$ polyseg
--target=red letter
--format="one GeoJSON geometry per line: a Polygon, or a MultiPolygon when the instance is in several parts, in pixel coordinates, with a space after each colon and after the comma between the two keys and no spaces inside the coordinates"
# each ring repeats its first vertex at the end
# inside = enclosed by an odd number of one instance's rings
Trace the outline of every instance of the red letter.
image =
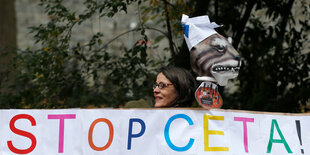
{"type": "Polygon", "coordinates": [[[34,135],[30,133],[16,128],[15,126],[15,122],[19,119],[28,119],[31,123],[32,126],[36,126],[36,122],[34,118],[32,116],[25,114],[20,114],[13,117],[10,122],[10,127],[11,131],[18,135],[20,135],[29,138],[32,142],[31,146],[27,149],[18,149],[13,146],[12,141],[7,141],[8,146],[11,151],[17,154],[26,154],[31,152],[35,149],[36,145],[36,139],[34,135]]]}

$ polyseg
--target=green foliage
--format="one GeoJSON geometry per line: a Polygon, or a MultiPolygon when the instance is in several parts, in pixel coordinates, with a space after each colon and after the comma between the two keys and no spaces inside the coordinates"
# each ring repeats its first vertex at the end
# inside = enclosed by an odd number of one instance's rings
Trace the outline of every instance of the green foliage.
{"type": "MultiPolygon", "coordinates": [[[[292,8],[293,5],[297,5],[297,2],[291,1],[257,1],[255,11],[265,11],[264,17],[252,17],[247,21],[247,25],[243,31],[243,36],[240,42],[238,50],[242,55],[243,59],[243,65],[238,78],[240,82],[239,89],[231,96],[225,96],[230,105],[226,103],[226,108],[232,108],[265,111],[296,112],[300,112],[309,100],[310,85],[309,72],[310,66],[309,55],[309,39],[306,34],[310,32],[309,25],[309,13],[302,15],[307,16],[296,23],[292,8]]],[[[231,24],[232,29],[241,25],[236,24],[231,24]]],[[[305,5],[301,5],[302,9],[310,9],[305,5]]]]}
{"type": "MultiPolygon", "coordinates": [[[[204,1],[172,1],[168,0],[163,2],[156,0],[151,0],[150,4],[155,5],[157,9],[152,10],[151,6],[144,8],[148,18],[160,14],[162,18],[157,18],[154,20],[164,21],[164,15],[168,13],[171,21],[174,37],[174,44],[181,37],[180,18],[182,13],[192,16],[203,15],[208,14],[211,20],[224,25],[222,28],[216,29],[221,35],[232,37],[234,46],[243,57],[243,64],[238,78],[235,82],[238,89],[233,93],[228,93],[225,89],[222,94],[225,103],[223,108],[256,110],[263,111],[298,112],[306,110],[305,107],[310,98],[309,94],[310,90],[310,68],[309,37],[310,25],[309,2],[304,0],[300,1],[288,0],[283,1],[279,0],[219,1],[210,0],[204,1]],[[169,5],[169,11],[165,10],[165,3],[169,5]],[[299,10],[300,14],[296,14],[299,10]]],[[[174,63],[183,67],[190,68],[189,63],[185,66],[182,64],[186,63],[183,58],[181,63],[176,63],[183,53],[186,58],[187,49],[184,45],[176,49],[174,63]]]]}
{"type": "Polygon", "coordinates": [[[127,11],[127,5],[136,2],[135,0],[119,1],[106,1],[102,2],[89,0],[84,1],[86,8],[82,13],[78,14],[65,6],[63,1],[59,0],[41,0],[40,5],[45,8],[45,13],[49,15],[51,19],[47,24],[31,27],[31,33],[33,33],[35,41],[41,48],[20,50],[16,58],[16,74],[17,78],[13,86],[17,92],[6,94],[1,94],[0,99],[1,99],[0,106],[3,108],[58,108],[85,107],[89,105],[102,106],[110,106],[117,107],[129,100],[141,98],[147,96],[151,93],[151,84],[150,80],[153,80],[152,69],[154,62],[147,58],[147,43],[148,39],[146,35],[143,27],[139,28],[141,32],[141,43],[137,41],[131,49],[124,49],[124,55],[116,56],[111,56],[107,50],[108,44],[102,44],[103,34],[99,32],[93,35],[87,44],[82,45],[78,42],[73,42],[71,38],[73,29],[88,20],[98,12],[102,18],[103,16],[112,17],[117,13],[121,11],[127,11]],[[87,81],[93,81],[93,86],[87,81]],[[10,106],[9,103],[16,103],[10,106]]]}

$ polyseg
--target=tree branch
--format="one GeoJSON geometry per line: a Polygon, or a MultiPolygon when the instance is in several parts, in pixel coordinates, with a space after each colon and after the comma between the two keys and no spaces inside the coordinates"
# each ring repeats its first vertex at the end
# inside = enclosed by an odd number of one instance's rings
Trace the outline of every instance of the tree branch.
{"type": "Polygon", "coordinates": [[[275,54],[276,54],[282,51],[283,45],[284,36],[286,31],[286,27],[288,22],[289,14],[290,16],[291,11],[294,1],[295,0],[289,0],[289,2],[285,5],[281,11],[282,19],[280,25],[280,33],[278,37],[277,36],[277,41],[276,45],[275,54]]]}
{"type": "Polygon", "coordinates": [[[126,34],[130,32],[137,31],[141,29],[142,28],[134,28],[136,29],[132,29],[122,33],[112,39],[101,47],[100,49],[96,50],[96,52],[101,51],[103,49],[107,48],[108,45],[117,39],[126,34]]]}
{"type": "Polygon", "coordinates": [[[237,49],[244,32],[245,27],[247,22],[248,21],[253,8],[256,3],[255,1],[251,0],[247,3],[245,14],[244,12],[244,14],[242,18],[238,28],[235,37],[234,35],[234,39],[233,46],[237,49]]]}
{"type": "Polygon", "coordinates": [[[171,53],[172,57],[175,57],[176,54],[174,49],[173,42],[171,27],[169,13],[168,5],[167,1],[163,0],[165,8],[165,13],[167,28],[168,34],[167,34],[168,36],[169,46],[171,53]]]}
{"type": "Polygon", "coordinates": [[[199,0],[197,1],[196,2],[195,9],[193,15],[194,17],[197,16],[205,15],[207,13],[210,0],[199,0]]]}
{"type": "MultiPolygon", "coordinates": [[[[117,39],[123,36],[124,35],[129,33],[132,32],[141,30],[143,28],[134,28],[136,29],[132,29],[124,32],[118,35],[109,41],[100,48],[101,49],[96,50],[96,52],[101,51],[103,49],[107,48],[107,46],[117,39]]],[[[158,29],[150,27],[144,26],[146,27],[142,27],[145,29],[152,30],[162,33],[164,35],[165,35],[166,38],[169,38],[167,34],[167,33],[164,32],[158,29]]]]}
{"type": "Polygon", "coordinates": [[[166,0],[162,0],[164,3],[170,6],[174,9],[176,9],[175,6],[166,0]]]}
{"type": "Polygon", "coordinates": [[[215,9],[215,19],[219,18],[218,17],[218,13],[219,9],[218,0],[215,0],[214,4],[215,3],[214,5],[215,9]]]}

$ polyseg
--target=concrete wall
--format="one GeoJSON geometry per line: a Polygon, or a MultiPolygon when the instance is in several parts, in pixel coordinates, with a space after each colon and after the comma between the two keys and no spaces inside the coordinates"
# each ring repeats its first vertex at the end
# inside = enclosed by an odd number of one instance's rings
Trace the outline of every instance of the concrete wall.
{"type": "MultiPolygon", "coordinates": [[[[103,18],[96,15],[86,22],[78,26],[73,29],[72,38],[72,42],[75,43],[79,42],[83,45],[90,39],[93,34],[100,32],[104,34],[104,36],[102,39],[103,44],[108,42],[115,37],[135,27],[139,24],[138,7],[135,3],[129,6],[127,14],[123,12],[117,14],[112,18],[103,18]]],[[[38,5],[41,0],[16,0],[15,3],[17,20],[18,38],[18,48],[23,49],[29,47],[34,47],[34,41],[31,34],[29,32],[29,27],[47,23],[50,17],[49,17],[44,13],[44,9],[38,5]]],[[[117,55],[122,54],[120,48],[125,47],[129,48],[137,41],[141,38],[140,32],[131,32],[121,37],[112,43],[109,47],[112,52],[117,55]]],[[[167,40],[164,39],[160,44],[159,48],[156,49],[150,48],[148,52],[151,53],[150,56],[155,59],[161,59],[165,57],[170,57],[170,52],[163,52],[163,49],[168,46],[167,40]]],[[[83,0],[68,0],[64,1],[66,6],[70,6],[71,10],[80,13],[85,9],[83,5],[83,0]]],[[[151,42],[150,47],[153,47],[152,42],[155,37],[162,34],[155,31],[146,31],[146,33],[150,39],[151,42]]],[[[162,31],[167,31],[162,26],[153,24],[154,23],[147,23],[151,26],[159,29],[162,31]]]]}

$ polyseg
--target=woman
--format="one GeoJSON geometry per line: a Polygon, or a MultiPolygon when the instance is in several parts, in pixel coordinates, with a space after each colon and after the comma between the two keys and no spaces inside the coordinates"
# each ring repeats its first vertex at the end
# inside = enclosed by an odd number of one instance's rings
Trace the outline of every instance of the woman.
{"type": "Polygon", "coordinates": [[[167,68],[162,68],[158,75],[157,76],[156,82],[153,87],[153,92],[155,100],[155,105],[153,106],[157,108],[170,107],[191,107],[192,103],[194,100],[194,96],[196,85],[195,79],[193,77],[187,70],[181,68],[173,67],[165,67],[167,68]]]}

